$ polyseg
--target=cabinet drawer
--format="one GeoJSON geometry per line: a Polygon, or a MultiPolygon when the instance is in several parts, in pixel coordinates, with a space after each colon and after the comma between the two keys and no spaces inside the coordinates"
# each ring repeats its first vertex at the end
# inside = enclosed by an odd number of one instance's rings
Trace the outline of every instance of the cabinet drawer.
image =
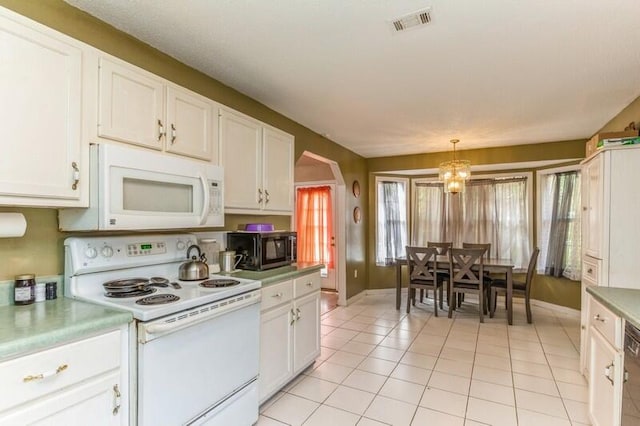
{"type": "Polygon", "coordinates": [[[287,281],[262,288],[261,293],[261,311],[264,311],[270,308],[292,300],[293,296],[293,280],[287,280],[287,281]]]}
{"type": "Polygon", "coordinates": [[[297,298],[301,296],[305,295],[314,291],[320,290],[321,286],[321,281],[320,272],[310,274],[306,275],[294,279],[294,297],[297,298]]]}
{"type": "Polygon", "coordinates": [[[22,403],[30,401],[103,373],[119,368],[121,355],[121,338],[120,331],[114,331],[103,335],[72,343],[50,349],[5,362],[0,364],[0,412],[22,403]]]}
{"type": "Polygon", "coordinates": [[[600,285],[601,283],[600,275],[601,265],[601,260],[596,259],[588,256],[583,256],[582,279],[589,281],[593,285],[600,285]]]}
{"type": "Polygon", "coordinates": [[[590,297],[589,310],[589,320],[590,326],[599,331],[606,340],[614,347],[618,350],[622,350],[622,342],[623,338],[622,331],[622,322],[621,318],[615,315],[592,297],[590,297]]]}

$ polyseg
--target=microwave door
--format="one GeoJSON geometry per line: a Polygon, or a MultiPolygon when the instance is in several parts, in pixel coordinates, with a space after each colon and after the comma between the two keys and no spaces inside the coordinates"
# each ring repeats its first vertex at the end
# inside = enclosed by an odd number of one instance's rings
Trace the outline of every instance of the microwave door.
{"type": "Polygon", "coordinates": [[[154,229],[182,227],[193,227],[201,225],[207,216],[209,200],[207,187],[203,185],[204,177],[194,177],[168,174],[151,171],[112,166],[106,179],[109,184],[109,188],[105,188],[105,201],[102,207],[104,215],[103,220],[104,229],[154,229]]]}

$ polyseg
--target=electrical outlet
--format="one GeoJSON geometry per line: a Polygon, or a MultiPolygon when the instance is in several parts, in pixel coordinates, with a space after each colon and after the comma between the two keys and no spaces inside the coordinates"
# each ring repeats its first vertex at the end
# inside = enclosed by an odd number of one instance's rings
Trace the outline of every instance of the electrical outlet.
{"type": "Polygon", "coordinates": [[[358,270],[356,269],[354,269],[354,278],[357,278],[358,276],[358,270]]]}

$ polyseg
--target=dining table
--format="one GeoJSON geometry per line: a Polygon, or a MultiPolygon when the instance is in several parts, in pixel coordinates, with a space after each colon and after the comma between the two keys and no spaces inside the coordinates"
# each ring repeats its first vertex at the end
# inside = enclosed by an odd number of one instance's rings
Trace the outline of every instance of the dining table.
{"type": "MultiPolygon", "coordinates": [[[[503,273],[506,275],[507,289],[507,317],[509,326],[513,324],[512,296],[513,294],[513,273],[514,265],[512,259],[490,258],[485,258],[483,262],[483,269],[492,273],[503,273]]],[[[399,257],[392,259],[396,269],[396,309],[400,310],[401,300],[402,276],[402,266],[407,265],[407,261],[406,257],[399,257]]],[[[448,255],[439,255],[436,259],[438,269],[444,269],[449,267],[450,260],[448,255]]]]}

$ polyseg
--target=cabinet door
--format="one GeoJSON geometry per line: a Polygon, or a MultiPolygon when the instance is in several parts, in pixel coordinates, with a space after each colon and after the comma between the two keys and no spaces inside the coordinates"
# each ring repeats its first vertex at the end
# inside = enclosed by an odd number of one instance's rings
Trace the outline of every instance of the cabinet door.
{"type": "Polygon", "coordinates": [[[0,415],[0,423],[10,425],[24,424],[35,425],[62,425],[85,424],[111,426],[128,424],[128,414],[121,409],[122,397],[120,396],[119,372],[115,371],[105,376],[84,383],[53,394],[49,397],[41,398],[32,403],[26,404],[7,415],[0,415]]]}
{"type": "Polygon", "coordinates": [[[167,120],[166,151],[207,160],[212,160],[213,135],[212,122],[212,103],[197,94],[170,86],[167,89],[167,120]]]}
{"type": "Polygon", "coordinates": [[[260,123],[247,117],[228,110],[221,110],[220,119],[220,137],[221,163],[224,167],[225,173],[225,209],[235,209],[260,210],[264,196],[258,191],[262,191],[260,179],[262,173],[261,164],[261,139],[262,129],[260,123]]]}
{"type": "Polygon", "coordinates": [[[294,308],[296,316],[294,335],[294,374],[315,360],[320,353],[320,292],[318,291],[308,295],[294,300],[294,308]]]}
{"type": "Polygon", "coordinates": [[[589,162],[584,165],[582,170],[583,176],[582,182],[584,186],[581,192],[583,195],[583,235],[582,240],[585,244],[584,253],[597,259],[602,259],[601,247],[602,243],[603,215],[603,195],[604,187],[603,172],[604,154],[599,154],[592,158],[589,162]]]}
{"type": "Polygon", "coordinates": [[[611,346],[598,331],[591,328],[589,335],[590,340],[589,397],[589,415],[593,426],[611,426],[620,424],[621,410],[622,380],[622,355],[611,346]]]}
{"type": "Polygon", "coordinates": [[[81,192],[86,192],[84,180],[74,187],[75,168],[88,167],[88,150],[83,150],[81,143],[81,107],[82,51],[77,47],[65,41],[64,37],[55,37],[52,31],[36,31],[0,15],[0,94],[0,115],[2,119],[2,136],[0,143],[0,204],[47,206],[81,206],[81,192]],[[86,158],[82,159],[83,152],[87,153],[86,158]]]}
{"type": "Polygon", "coordinates": [[[162,81],[143,71],[131,66],[124,66],[101,57],[100,61],[99,80],[98,136],[110,139],[148,147],[160,150],[163,144],[163,133],[168,130],[164,118],[164,87],[162,81]]]}
{"type": "Polygon", "coordinates": [[[260,346],[259,402],[265,400],[291,379],[293,372],[292,368],[293,364],[292,356],[293,350],[292,346],[293,338],[293,317],[291,303],[283,305],[261,313],[260,346]]]}
{"type": "Polygon", "coordinates": [[[294,155],[294,139],[291,135],[269,128],[265,128],[263,135],[263,190],[265,194],[264,210],[292,212],[294,207],[293,202],[293,177],[294,155]]]}

